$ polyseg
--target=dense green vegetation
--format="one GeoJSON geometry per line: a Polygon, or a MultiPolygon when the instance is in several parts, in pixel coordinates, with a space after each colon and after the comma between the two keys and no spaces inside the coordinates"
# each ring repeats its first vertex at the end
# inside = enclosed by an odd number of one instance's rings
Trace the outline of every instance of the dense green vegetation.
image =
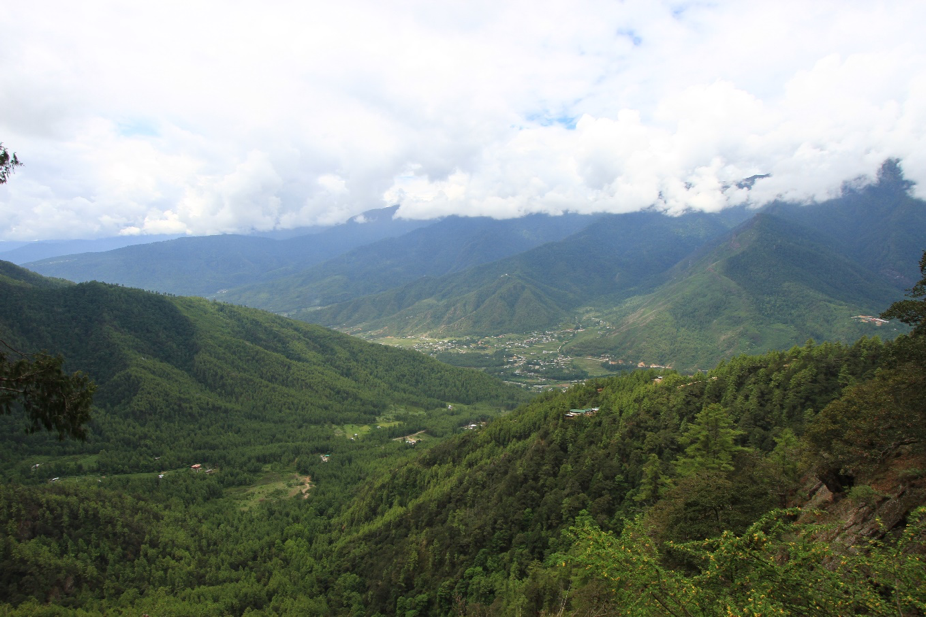
{"type": "MultiPolygon", "coordinates": [[[[48,435],[26,435],[18,428],[24,420],[16,414],[3,418],[3,474],[21,480],[90,474],[115,474],[171,470],[197,463],[222,468],[224,478],[241,477],[274,462],[295,463],[304,474],[317,467],[320,453],[350,453],[362,446],[346,439],[333,440],[336,426],[376,424],[386,418],[405,427],[427,425],[433,432],[447,434],[462,424],[512,407],[526,397],[522,391],[502,385],[478,371],[452,368],[416,353],[366,343],[326,330],[257,311],[191,298],[173,298],[102,284],[35,286],[22,281],[4,285],[0,300],[0,331],[5,342],[27,352],[51,350],[65,355],[67,370],[80,369],[98,384],[87,442],[60,444],[48,435]],[[447,403],[455,404],[453,415],[447,412],[447,403]]],[[[380,439],[387,443],[391,432],[384,428],[380,439]]]]}
{"type": "Polygon", "coordinates": [[[808,345],[761,356],[738,357],[703,375],[648,371],[589,382],[564,393],[548,393],[516,412],[418,453],[398,442],[378,441],[376,450],[340,451],[325,465],[316,465],[308,500],[298,494],[252,503],[222,474],[177,473],[108,479],[104,484],[76,480],[49,485],[7,484],[1,494],[3,598],[12,614],[58,614],[53,606],[119,613],[243,614],[249,611],[274,614],[491,615],[556,613],[671,614],[679,606],[702,615],[805,609],[812,614],[887,613],[900,604],[904,615],[923,609],[924,570],[915,559],[924,539],[922,526],[909,525],[900,542],[887,538],[860,552],[842,552],[829,541],[826,512],[809,521],[797,510],[763,516],[778,507],[802,502],[802,475],[809,471],[827,479],[842,504],[859,503],[856,512],[892,512],[894,525],[922,502],[890,500],[873,488],[889,468],[901,493],[923,495],[925,477],[916,467],[892,468],[897,452],[909,461],[924,461],[923,367],[912,353],[923,341],[904,338],[891,346],[869,338],[850,345],[808,345]],[[882,423],[864,393],[869,388],[891,397],[897,430],[857,431],[857,422],[882,423]],[[598,407],[592,417],[566,418],[568,409],[598,407]],[[334,458],[354,455],[354,467],[333,467],[334,458]],[[920,427],[901,444],[890,444],[911,427],[920,427]],[[836,569],[819,568],[820,560],[835,560],[836,569]]]}
{"type": "Polygon", "coordinates": [[[370,344],[262,312],[195,299],[165,297],[103,284],[32,283],[9,267],[0,296],[1,337],[20,348],[59,351],[100,385],[87,443],[59,442],[49,435],[24,435],[14,416],[4,417],[0,496],[0,611],[10,615],[125,614],[244,615],[508,615],[541,614],[716,615],[720,614],[917,615],[926,613],[926,513],[916,508],[926,504],[926,338],[923,317],[926,278],[888,312],[913,329],[893,342],[864,338],[852,343],[811,343],[761,355],[733,357],[707,372],[638,371],[540,395],[511,413],[498,413],[525,397],[481,372],[458,369],[417,354],[370,344]],[[193,472],[194,461],[214,471],[193,472]]]}
{"type": "MultiPolygon", "coordinates": [[[[699,258],[675,267],[672,279],[650,294],[637,296],[613,308],[602,308],[600,314],[614,326],[600,338],[582,340],[568,349],[575,354],[625,353],[632,348],[646,362],[666,363],[687,370],[710,367],[719,360],[733,355],[786,347],[808,339],[849,342],[874,331],[876,327],[852,318],[859,315],[873,315],[899,297],[900,292],[816,239],[814,233],[762,212],[699,258]]],[[[877,330],[887,339],[902,331],[892,324],[877,330]]]]}
{"type": "MultiPolygon", "coordinates": [[[[793,510],[763,519],[764,513],[800,498],[801,473],[816,468],[820,476],[833,469],[832,452],[841,452],[840,470],[852,470],[854,487],[867,487],[894,453],[874,461],[852,426],[829,427],[841,405],[864,403],[857,390],[882,379],[899,379],[897,348],[867,338],[854,345],[810,345],[756,357],[739,357],[707,374],[692,376],[648,371],[591,382],[561,394],[548,394],[515,413],[438,445],[405,461],[384,451],[379,462],[389,473],[373,475],[352,498],[361,478],[322,473],[308,498],[282,496],[242,509],[242,494],[226,487],[223,476],[185,473],[122,479],[104,484],[69,482],[43,486],[6,485],[0,498],[3,538],[4,599],[21,614],[39,614],[42,603],[121,613],[243,614],[249,610],[279,614],[527,614],[600,610],[621,614],[673,614],[660,607],[699,604],[696,614],[749,613],[820,603],[820,614],[854,612],[887,613],[894,593],[908,615],[923,607],[924,572],[908,551],[922,543],[922,527],[910,526],[902,539],[905,550],[888,540],[860,553],[842,553],[793,510]],[[599,407],[593,417],[565,418],[569,408],[599,407]],[[842,565],[833,570],[817,567],[823,557],[842,565]],[[857,451],[831,448],[839,439],[855,445],[857,451]],[[769,586],[784,586],[789,594],[768,595],[769,586]],[[857,577],[860,566],[874,576],[857,577]]],[[[843,501],[885,502],[884,495],[844,487],[843,501]]],[[[923,427],[922,400],[904,406],[904,418],[923,427]]],[[[923,491],[923,473],[911,469],[903,482],[907,491],[923,491]]],[[[923,439],[903,445],[907,457],[923,456],[923,439]]]]}
{"type": "Polygon", "coordinates": [[[417,602],[437,614],[451,613],[456,597],[471,606],[493,607],[496,614],[532,613],[554,609],[570,579],[545,568],[553,553],[570,549],[561,533],[585,510],[598,527],[619,532],[627,522],[644,513],[649,531],[660,540],[688,541],[716,535],[726,530],[741,534],[765,512],[784,504],[799,482],[798,442],[820,411],[837,399],[845,384],[870,379],[886,351],[880,342],[866,338],[853,346],[811,345],[757,357],[739,357],[706,374],[690,376],[649,371],[591,382],[558,395],[547,395],[511,416],[494,421],[483,431],[436,447],[371,488],[351,505],[343,520],[359,533],[341,538],[338,545],[345,571],[372,582],[367,591],[375,609],[389,615],[392,607],[424,594],[417,602]],[[599,407],[594,417],[566,418],[568,409],[599,407]]]}

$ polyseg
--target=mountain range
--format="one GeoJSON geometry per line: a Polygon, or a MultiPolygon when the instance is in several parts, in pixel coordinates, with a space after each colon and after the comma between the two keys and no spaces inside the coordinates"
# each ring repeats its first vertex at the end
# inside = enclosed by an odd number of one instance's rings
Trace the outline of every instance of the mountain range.
{"type": "Polygon", "coordinates": [[[304,235],[279,239],[257,235],[224,235],[183,238],[125,247],[110,251],[58,256],[21,265],[47,276],[64,278],[76,282],[95,280],[173,294],[207,296],[221,290],[260,280],[272,280],[340,254],[353,248],[389,237],[405,234],[426,224],[420,221],[398,219],[393,216],[397,206],[366,212],[351,219],[345,223],[304,235]]]}
{"type": "Polygon", "coordinates": [[[691,212],[672,217],[654,211],[600,215],[532,216],[511,220],[453,217],[434,222],[402,223],[392,217],[394,210],[375,211],[364,217],[380,225],[376,241],[355,235],[370,223],[353,223],[309,236],[281,240],[230,236],[186,239],[28,264],[39,273],[75,280],[97,279],[178,294],[196,294],[264,309],[364,336],[479,336],[574,328],[576,335],[563,352],[670,365],[687,370],[709,366],[736,353],[756,352],[803,343],[807,338],[848,341],[869,333],[890,337],[903,330],[856,322],[856,315],[875,315],[913,283],[926,231],[926,203],[913,197],[896,161],[885,162],[874,184],[847,184],[839,197],[813,204],[772,203],[758,211],[738,206],[714,214],[691,212]],[[418,226],[403,234],[405,224],[418,226]]]}
{"type": "Polygon", "coordinates": [[[653,212],[603,216],[585,229],[569,237],[502,260],[436,279],[424,279],[372,296],[360,298],[319,309],[292,313],[301,319],[362,334],[402,336],[426,334],[433,337],[498,334],[589,325],[561,350],[574,355],[595,355],[674,366],[686,370],[707,367],[738,353],[786,348],[809,339],[849,341],[876,333],[889,338],[904,330],[857,320],[858,315],[875,315],[901,296],[903,288],[914,282],[926,232],[926,204],[909,196],[909,187],[895,166],[887,163],[876,184],[846,189],[839,198],[811,205],[776,203],[758,212],[738,209],[715,215],[691,213],[672,218],[653,212]]]}

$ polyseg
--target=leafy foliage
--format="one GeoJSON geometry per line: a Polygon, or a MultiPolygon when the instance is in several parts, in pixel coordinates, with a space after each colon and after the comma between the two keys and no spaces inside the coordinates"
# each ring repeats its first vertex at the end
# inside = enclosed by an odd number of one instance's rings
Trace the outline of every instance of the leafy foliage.
{"type": "Polygon", "coordinates": [[[920,271],[923,276],[908,292],[909,299],[896,302],[886,311],[881,316],[886,319],[897,319],[902,322],[913,327],[912,335],[918,337],[926,336],[926,251],[920,261],[920,271]]]}
{"type": "MultiPolygon", "coordinates": [[[[616,531],[642,511],[652,545],[663,540],[690,541],[717,536],[728,529],[740,535],[764,513],[780,505],[783,495],[796,488],[795,434],[802,434],[817,410],[838,397],[848,380],[869,380],[885,352],[881,342],[864,339],[853,346],[811,345],[757,357],[737,357],[706,375],[684,376],[667,372],[657,383],[653,370],[592,382],[559,395],[543,396],[518,413],[494,421],[485,430],[435,448],[362,492],[341,520],[348,531],[338,539],[335,564],[367,581],[366,607],[389,615],[402,599],[415,598],[420,610],[435,614],[449,614],[458,603],[493,614],[554,612],[570,582],[542,566],[555,551],[568,549],[560,534],[584,508],[599,527],[616,531]],[[712,423],[717,418],[721,448],[699,447],[695,438],[712,423]],[[569,408],[600,407],[595,417],[565,418],[569,408]],[[705,462],[704,466],[675,464],[686,459],[705,462]]],[[[586,594],[602,600],[592,584],[575,593],[586,594]]]]}
{"type": "Polygon", "coordinates": [[[10,175],[14,172],[16,168],[22,165],[15,153],[10,153],[0,142],[0,184],[6,183],[10,175]]]}
{"type": "Polygon", "coordinates": [[[735,440],[744,433],[733,428],[731,420],[724,409],[718,404],[711,404],[698,413],[694,421],[680,438],[679,443],[686,447],[683,455],[676,460],[676,468],[682,477],[705,471],[733,471],[733,455],[748,449],[735,445],[735,440]]]}
{"type": "MultiPolygon", "coordinates": [[[[62,370],[63,359],[42,353],[28,355],[18,351],[0,338],[0,415],[8,415],[16,408],[22,407],[30,421],[29,432],[35,432],[41,429],[58,431],[59,439],[69,436],[84,439],[86,432],[83,425],[90,419],[90,407],[95,386],[81,373],[65,374],[62,370]],[[10,359],[11,354],[17,359],[10,359]]],[[[17,167],[22,165],[15,153],[11,155],[0,142],[0,184],[4,184],[17,167]]],[[[37,277],[18,268],[5,266],[0,269],[0,281],[18,283],[26,281],[35,282],[37,277]]]]}
{"type": "Polygon", "coordinates": [[[715,538],[661,547],[652,540],[639,519],[627,525],[618,537],[600,530],[587,515],[580,516],[566,534],[574,542],[568,553],[550,558],[562,567],[574,567],[580,580],[601,580],[611,595],[598,603],[624,615],[668,615],[681,616],[797,614],[814,615],[892,615],[921,614],[926,608],[926,590],[919,551],[926,540],[926,507],[912,514],[911,521],[896,543],[871,540],[851,551],[821,540],[826,527],[808,522],[797,508],[769,513],[740,534],[726,532],[715,538]],[[666,567],[666,555],[683,556],[690,569],[666,567]]]}
{"type": "Polygon", "coordinates": [[[16,407],[22,407],[31,422],[29,432],[35,432],[41,429],[58,432],[59,440],[67,436],[82,439],[86,438],[85,424],[90,420],[90,408],[95,387],[86,376],[78,372],[68,375],[62,371],[63,358],[40,353],[29,356],[16,351],[0,340],[0,414],[10,414],[16,407]],[[14,360],[9,359],[11,354],[18,358],[14,360]]]}
{"type": "Polygon", "coordinates": [[[60,341],[68,358],[100,380],[100,397],[88,444],[6,437],[0,469],[18,482],[0,486],[0,608],[12,616],[75,611],[112,614],[453,615],[567,614],[711,615],[720,613],[917,614],[926,610],[922,500],[926,443],[899,438],[919,430],[923,371],[905,352],[921,338],[814,344],[727,360],[708,372],[638,371],[540,395],[509,415],[496,412],[524,396],[485,376],[264,313],[200,300],[168,298],[101,284],[41,287],[7,283],[0,298],[0,323],[13,341],[60,341]],[[806,474],[846,473],[845,484],[832,483],[830,511],[779,509],[806,500],[806,474]],[[416,447],[394,439],[425,429],[437,437],[416,447]],[[851,535],[840,517],[869,522],[871,529],[851,535]],[[209,475],[182,468],[201,459],[220,471],[209,475]],[[442,440],[481,412],[486,422],[442,440]],[[306,493],[279,480],[297,473],[306,493]],[[593,415],[566,416],[576,409],[598,408],[593,415]],[[66,468],[70,479],[44,484],[66,468]],[[869,431],[884,449],[872,450],[869,431]]]}

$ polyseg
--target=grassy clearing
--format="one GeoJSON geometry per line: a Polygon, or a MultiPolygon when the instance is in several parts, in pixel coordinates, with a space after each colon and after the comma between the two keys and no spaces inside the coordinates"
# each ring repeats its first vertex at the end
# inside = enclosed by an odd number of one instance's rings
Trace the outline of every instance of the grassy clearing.
{"type": "Polygon", "coordinates": [[[599,358],[577,357],[573,359],[573,364],[577,367],[587,372],[590,377],[612,376],[618,373],[615,371],[609,371],[601,366],[602,360],[599,358]]]}
{"type": "Polygon", "coordinates": [[[289,472],[277,472],[264,472],[252,486],[230,489],[226,492],[228,496],[239,502],[239,509],[246,511],[267,500],[271,500],[291,498],[301,494],[306,498],[311,490],[311,477],[289,472]]]}
{"type": "Polygon", "coordinates": [[[349,438],[353,437],[359,440],[372,431],[377,429],[377,427],[388,428],[396,426],[400,426],[402,422],[394,420],[389,421],[382,421],[375,424],[358,425],[352,424],[348,424],[336,426],[334,430],[335,436],[349,438]]]}

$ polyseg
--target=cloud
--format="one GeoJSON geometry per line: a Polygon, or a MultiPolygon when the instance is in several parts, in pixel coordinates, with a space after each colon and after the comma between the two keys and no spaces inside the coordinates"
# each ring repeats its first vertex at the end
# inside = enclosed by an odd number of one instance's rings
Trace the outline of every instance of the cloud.
{"type": "Polygon", "coordinates": [[[454,213],[508,217],[534,212],[629,211],[654,206],[673,212],[784,199],[823,199],[837,192],[844,181],[874,174],[884,158],[898,157],[920,192],[926,189],[926,45],[918,30],[926,11],[920,2],[873,3],[845,1],[753,3],[551,2],[383,3],[355,0],[332,3],[181,3],[168,0],[154,4],[109,2],[14,4],[0,25],[0,139],[27,163],[0,191],[0,240],[171,232],[198,234],[242,232],[342,221],[367,209],[400,203],[401,216],[427,218],[454,213]],[[739,179],[769,173],[749,190],[735,186],[739,179]]]}

